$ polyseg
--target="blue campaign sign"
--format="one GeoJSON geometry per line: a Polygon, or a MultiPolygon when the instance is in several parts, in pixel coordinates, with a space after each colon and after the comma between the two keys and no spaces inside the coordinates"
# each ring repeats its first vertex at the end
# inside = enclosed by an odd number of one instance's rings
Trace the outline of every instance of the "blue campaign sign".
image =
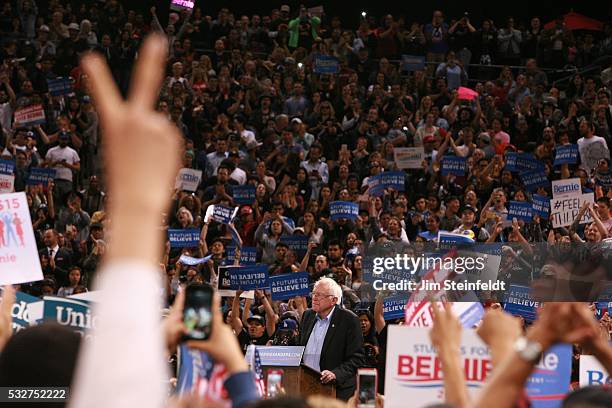
{"type": "Polygon", "coordinates": [[[383,313],[385,321],[404,317],[406,304],[411,294],[407,292],[385,298],[383,302],[383,313]]]}
{"type": "MultiPolygon", "coordinates": [[[[255,265],[257,260],[257,247],[242,247],[240,250],[240,265],[255,265]]],[[[228,265],[232,265],[234,263],[236,247],[234,244],[226,246],[227,259],[228,265]]]]}
{"type": "Polygon", "coordinates": [[[13,334],[31,325],[30,316],[29,310],[30,304],[41,301],[41,299],[29,295],[19,291],[15,292],[15,301],[11,310],[12,322],[13,334]]]}
{"type": "Polygon", "coordinates": [[[332,56],[317,54],[314,60],[314,67],[313,71],[317,74],[335,74],[339,72],[339,62],[337,58],[332,56]]]}
{"type": "Polygon", "coordinates": [[[200,240],[200,230],[193,228],[189,229],[168,229],[168,238],[170,242],[172,248],[198,247],[200,240]]]}
{"type": "Polygon", "coordinates": [[[340,219],[345,219],[356,220],[358,216],[359,212],[359,207],[358,203],[341,201],[335,201],[330,203],[330,216],[332,221],[336,221],[340,219]]]}
{"type": "Polygon", "coordinates": [[[242,290],[265,289],[269,289],[268,266],[266,265],[251,265],[247,266],[228,266],[227,269],[229,273],[230,281],[230,288],[234,290],[242,290]]]}
{"type": "Polygon", "coordinates": [[[544,352],[532,375],[528,378],[525,386],[526,392],[533,408],[555,408],[560,407],[563,399],[569,390],[571,377],[572,355],[572,345],[568,344],[558,344],[551,347],[544,352]]]}
{"type": "Polygon", "coordinates": [[[533,300],[531,296],[531,288],[524,286],[511,284],[509,288],[504,295],[504,310],[511,314],[521,316],[528,322],[535,320],[537,307],[539,307],[539,302],[533,300]]]}
{"type": "Polygon", "coordinates": [[[525,153],[507,152],[504,157],[505,163],[505,170],[512,172],[522,172],[532,170],[544,169],[544,164],[540,161],[536,160],[535,156],[530,153],[525,153]]]}
{"type": "Polygon", "coordinates": [[[27,181],[27,185],[36,185],[41,184],[45,187],[48,183],[49,179],[54,179],[56,174],[56,170],[47,168],[31,168],[30,171],[29,177],[27,181]]]}
{"type": "Polygon", "coordinates": [[[443,176],[452,175],[460,176],[464,176],[467,170],[467,157],[451,156],[444,156],[442,159],[442,164],[441,173],[443,176]]]}
{"type": "Polygon", "coordinates": [[[310,294],[309,283],[309,276],[308,272],[295,272],[297,273],[292,273],[275,276],[269,278],[271,295],[273,301],[280,301],[290,299],[297,296],[306,296],[310,294]]]}
{"type": "Polygon", "coordinates": [[[425,63],[426,61],[425,56],[403,55],[401,61],[402,66],[402,70],[408,72],[421,71],[425,69],[425,63]]]}
{"type": "Polygon", "coordinates": [[[466,235],[458,233],[453,233],[444,231],[440,231],[438,234],[439,250],[448,250],[452,248],[457,248],[472,247],[475,243],[474,239],[466,235]]]}
{"type": "Polygon", "coordinates": [[[212,258],[212,254],[202,258],[197,258],[185,255],[181,255],[179,259],[179,261],[183,264],[191,266],[195,266],[208,261],[208,260],[212,258]]]}
{"type": "Polygon", "coordinates": [[[48,321],[53,321],[70,328],[77,332],[84,333],[89,329],[94,328],[96,321],[90,310],[90,302],[84,300],[49,296],[44,296],[43,320],[48,321]]]}
{"type": "Polygon", "coordinates": [[[208,207],[206,212],[205,219],[205,223],[212,219],[217,222],[224,224],[229,224],[234,218],[238,210],[238,207],[229,207],[217,204],[218,205],[212,205],[208,207]]]}
{"type": "Polygon", "coordinates": [[[531,222],[533,217],[533,213],[532,204],[528,202],[510,201],[508,209],[508,219],[511,220],[514,218],[517,218],[517,220],[521,220],[525,222],[531,222]]]}
{"type": "Polygon", "coordinates": [[[51,96],[61,96],[66,95],[72,93],[72,87],[71,82],[69,78],[59,78],[55,79],[47,79],[48,90],[51,96]]]}
{"type": "Polygon", "coordinates": [[[541,195],[533,194],[532,197],[532,207],[533,215],[539,215],[543,219],[548,219],[550,212],[550,198],[541,195]]]}
{"type": "Polygon", "coordinates": [[[256,187],[252,185],[245,185],[243,186],[237,186],[233,187],[232,192],[232,196],[233,200],[236,204],[247,205],[251,205],[255,200],[256,191],[256,187]]]}
{"type": "Polygon", "coordinates": [[[554,166],[558,166],[564,164],[573,164],[577,163],[578,159],[578,146],[575,144],[569,144],[565,145],[557,145],[555,149],[555,153],[554,166]]]}
{"type": "Polygon", "coordinates": [[[405,191],[405,178],[406,174],[402,171],[387,171],[374,176],[369,177],[368,180],[369,194],[375,196],[379,196],[383,195],[385,189],[393,189],[397,191],[405,191]]]}
{"type": "Polygon", "coordinates": [[[5,174],[10,175],[14,173],[15,164],[14,161],[8,160],[0,160],[0,174],[5,174]]]}
{"type": "Polygon", "coordinates": [[[297,257],[301,259],[305,254],[308,247],[309,237],[304,235],[291,235],[289,236],[282,236],[280,242],[284,243],[294,252],[297,257]]]}
{"type": "Polygon", "coordinates": [[[532,170],[521,173],[520,176],[524,186],[528,191],[535,191],[541,187],[549,187],[550,183],[543,169],[535,169],[537,170],[532,170]]]}

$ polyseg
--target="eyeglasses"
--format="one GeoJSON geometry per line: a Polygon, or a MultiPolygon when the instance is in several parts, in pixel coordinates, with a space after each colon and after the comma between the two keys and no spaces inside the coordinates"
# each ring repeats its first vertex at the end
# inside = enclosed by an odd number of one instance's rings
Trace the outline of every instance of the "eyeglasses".
{"type": "Polygon", "coordinates": [[[313,299],[318,298],[322,298],[334,296],[334,295],[318,293],[313,291],[312,296],[313,299]]]}

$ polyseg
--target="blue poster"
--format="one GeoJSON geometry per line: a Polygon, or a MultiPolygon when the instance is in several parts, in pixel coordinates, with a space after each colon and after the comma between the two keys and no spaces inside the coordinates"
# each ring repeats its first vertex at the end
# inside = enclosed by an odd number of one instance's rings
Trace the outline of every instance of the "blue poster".
{"type": "Polygon", "coordinates": [[[309,237],[304,235],[291,235],[289,236],[282,236],[280,242],[285,243],[295,254],[299,262],[303,258],[306,252],[308,247],[309,237]]]}
{"type": "Polygon", "coordinates": [[[353,221],[357,219],[359,212],[359,207],[358,203],[341,201],[335,201],[330,203],[330,215],[332,221],[336,221],[340,219],[348,219],[353,221]]]}
{"type": "Polygon", "coordinates": [[[445,176],[449,175],[464,176],[467,170],[467,157],[451,156],[444,156],[442,159],[441,175],[445,176]]]}
{"type": "Polygon", "coordinates": [[[316,53],[314,61],[314,66],[313,71],[317,74],[335,74],[339,72],[339,62],[337,58],[332,56],[317,54],[316,53]]]}
{"type": "Polygon", "coordinates": [[[550,183],[548,179],[544,170],[537,169],[539,170],[532,170],[521,173],[520,176],[524,186],[528,191],[536,191],[538,188],[543,187],[545,188],[549,187],[550,183]]]}
{"type": "Polygon", "coordinates": [[[543,219],[548,219],[550,211],[550,200],[548,197],[534,194],[532,196],[532,205],[533,215],[539,215],[543,219]]]}
{"type": "Polygon", "coordinates": [[[374,176],[368,177],[369,194],[375,196],[379,196],[383,195],[385,189],[393,189],[397,191],[405,191],[405,178],[406,174],[402,171],[387,171],[374,176]]]}
{"type": "Polygon", "coordinates": [[[58,78],[56,79],[47,79],[48,91],[52,96],[60,96],[67,95],[73,92],[71,82],[69,78],[58,78]]]}
{"type": "Polygon", "coordinates": [[[556,344],[545,351],[530,377],[526,381],[525,387],[527,395],[531,403],[533,408],[556,408],[561,407],[561,403],[568,392],[571,378],[572,354],[572,345],[568,344],[556,344]]]}
{"type": "Polygon", "coordinates": [[[52,321],[68,327],[78,332],[83,333],[94,327],[95,321],[91,313],[89,302],[84,300],[50,296],[44,296],[43,320],[48,321],[52,321]]]}
{"type": "Polygon", "coordinates": [[[439,249],[442,251],[448,250],[452,248],[459,248],[472,247],[475,243],[474,239],[466,235],[458,233],[453,233],[444,231],[440,231],[438,234],[439,249]]]}
{"type": "Polygon", "coordinates": [[[514,315],[521,316],[528,322],[535,320],[536,316],[536,310],[539,306],[539,302],[533,300],[531,296],[531,288],[524,286],[511,284],[509,288],[504,295],[504,310],[509,313],[514,315]]]}
{"type": "Polygon", "coordinates": [[[193,228],[189,229],[168,229],[168,237],[170,244],[172,248],[183,248],[198,247],[200,240],[200,230],[193,228]]]}
{"type": "MultiPolygon", "coordinates": [[[[255,265],[257,261],[257,247],[242,247],[240,251],[240,265],[255,265]]],[[[235,257],[236,245],[226,245],[227,263],[229,265],[233,265],[235,257]]]]}
{"type": "Polygon", "coordinates": [[[527,223],[531,222],[533,217],[532,210],[532,204],[528,202],[510,201],[508,208],[508,219],[511,220],[514,218],[521,220],[527,223]]]}
{"type": "Polygon", "coordinates": [[[15,164],[13,161],[9,160],[0,160],[0,174],[5,174],[10,175],[14,173],[15,164]]]}
{"type": "Polygon", "coordinates": [[[202,258],[197,258],[189,256],[183,254],[183,255],[180,256],[179,261],[183,264],[190,266],[195,266],[208,261],[208,260],[212,258],[212,254],[202,258]]]}
{"type": "Polygon", "coordinates": [[[29,305],[33,303],[41,301],[38,297],[34,297],[19,291],[16,291],[15,296],[15,301],[11,312],[13,333],[15,333],[30,326],[29,305]]]}
{"type": "Polygon", "coordinates": [[[570,144],[566,145],[557,145],[555,149],[555,153],[554,166],[558,166],[564,164],[573,164],[577,163],[578,159],[578,146],[575,144],[570,144]]]}
{"type": "Polygon", "coordinates": [[[532,170],[544,169],[544,164],[540,161],[536,160],[535,156],[530,153],[525,153],[507,152],[504,157],[505,163],[505,170],[512,172],[522,172],[532,170]]]}
{"type": "Polygon", "coordinates": [[[299,272],[295,273],[292,273],[275,276],[269,278],[271,295],[273,301],[280,301],[290,299],[297,296],[307,296],[310,294],[309,283],[309,276],[308,272],[299,272]]]}
{"type": "Polygon", "coordinates": [[[411,293],[406,292],[385,298],[383,302],[383,310],[384,320],[386,321],[399,318],[403,318],[405,315],[405,307],[411,293]]]}
{"type": "Polygon", "coordinates": [[[402,55],[401,64],[403,71],[412,72],[417,71],[421,71],[425,69],[425,63],[426,61],[425,56],[402,55]]]}
{"type": "Polygon", "coordinates": [[[56,171],[55,169],[43,168],[31,168],[30,171],[29,177],[27,181],[27,185],[36,185],[41,184],[45,187],[48,183],[48,179],[55,179],[56,171]]]}
{"type": "Polygon", "coordinates": [[[234,218],[238,210],[238,207],[229,207],[217,204],[209,206],[206,212],[205,221],[207,221],[211,219],[217,222],[224,224],[229,224],[234,218]]]}
{"type": "Polygon", "coordinates": [[[236,186],[232,188],[232,196],[233,200],[236,204],[245,205],[249,205],[253,204],[256,198],[256,187],[252,185],[246,185],[242,186],[236,186]]]}
{"type": "Polygon", "coordinates": [[[268,269],[268,265],[250,265],[248,266],[228,266],[227,268],[230,278],[230,288],[236,290],[269,289],[268,269]]]}

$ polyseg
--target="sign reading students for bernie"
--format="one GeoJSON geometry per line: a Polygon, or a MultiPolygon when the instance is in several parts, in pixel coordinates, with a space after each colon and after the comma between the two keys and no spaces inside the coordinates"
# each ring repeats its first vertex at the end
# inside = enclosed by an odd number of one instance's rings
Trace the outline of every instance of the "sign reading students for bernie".
{"type": "Polygon", "coordinates": [[[529,191],[534,191],[541,187],[549,187],[549,181],[544,170],[540,169],[535,170],[527,171],[520,174],[521,179],[525,188],[529,191]]]}
{"type": "Polygon", "coordinates": [[[197,189],[202,177],[202,171],[188,168],[181,168],[176,178],[175,183],[175,189],[181,189],[185,191],[195,192],[197,189]]]}
{"type": "Polygon", "coordinates": [[[256,198],[256,187],[252,185],[245,185],[243,186],[237,186],[233,187],[232,191],[232,195],[233,201],[237,204],[245,205],[249,205],[253,204],[256,198]]]}
{"type": "Polygon", "coordinates": [[[319,54],[315,54],[314,67],[313,71],[317,74],[335,74],[339,72],[339,63],[337,58],[332,56],[325,55],[319,54]]]}
{"type": "Polygon", "coordinates": [[[358,216],[359,212],[359,204],[352,202],[339,201],[335,201],[330,203],[330,217],[332,221],[336,221],[342,219],[356,220],[358,216]]]}
{"type": "Polygon", "coordinates": [[[56,175],[56,170],[47,168],[31,168],[27,182],[27,185],[35,185],[42,184],[43,186],[47,186],[50,179],[53,180],[56,175]]]}
{"type": "Polygon", "coordinates": [[[441,173],[443,176],[452,175],[460,176],[464,176],[467,170],[467,158],[463,157],[455,156],[444,156],[442,159],[442,164],[441,173]]]}
{"type": "Polygon", "coordinates": [[[15,284],[42,280],[43,276],[29,211],[25,192],[5,194],[0,195],[0,220],[2,228],[0,230],[0,272],[0,285],[15,284]]]}
{"type": "Polygon", "coordinates": [[[577,163],[578,159],[578,146],[575,144],[570,144],[566,145],[558,145],[555,149],[555,153],[554,166],[559,166],[563,164],[573,164],[577,163]]]}
{"type": "Polygon", "coordinates": [[[569,390],[572,360],[572,346],[569,344],[558,344],[551,347],[544,352],[530,377],[527,380],[525,386],[526,392],[533,408],[555,408],[560,407],[563,399],[569,390]]]}
{"type": "Polygon", "coordinates": [[[397,147],[393,149],[394,155],[394,161],[398,169],[420,169],[422,166],[422,162],[425,158],[424,147],[397,147]]]}
{"type": "Polygon", "coordinates": [[[309,276],[308,272],[297,272],[270,277],[269,279],[272,301],[280,301],[290,299],[297,296],[305,296],[309,295],[309,276]]]}
{"type": "Polygon", "coordinates": [[[168,238],[170,242],[172,248],[198,247],[200,240],[200,230],[193,228],[189,229],[168,229],[168,238]]]}
{"type": "Polygon", "coordinates": [[[521,220],[527,223],[532,221],[533,212],[532,211],[532,203],[527,202],[510,201],[508,209],[508,218],[511,219],[516,218],[517,220],[521,220]]]}
{"type": "Polygon", "coordinates": [[[516,285],[511,284],[504,297],[504,310],[511,314],[521,316],[528,322],[535,320],[536,314],[536,310],[539,306],[539,302],[533,300],[531,296],[531,288],[526,286],[516,285]]]}
{"type": "Polygon", "coordinates": [[[550,211],[550,199],[547,197],[534,194],[533,193],[532,198],[532,207],[533,215],[537,215],[544,219],[548,219],[550,211]]]}
{"type": "Polygon", "coordinates": [[[375,196],[379,196],[383,195],[385,189],[393,189],[397,191],[405,191],[405,176],[406,174],[402,171],[387,171],[374,176],[370,176],[368,179],[369,194],[375,196]]]}
{"type": "Polygon", "coordinates": [[[230,288],[236,290],[242,290],[265,289],[269,288],[268,271],[268,265],[250,265],[248,266],[228,266],[227,269],[229,272],[230,284],[230,288]]]}

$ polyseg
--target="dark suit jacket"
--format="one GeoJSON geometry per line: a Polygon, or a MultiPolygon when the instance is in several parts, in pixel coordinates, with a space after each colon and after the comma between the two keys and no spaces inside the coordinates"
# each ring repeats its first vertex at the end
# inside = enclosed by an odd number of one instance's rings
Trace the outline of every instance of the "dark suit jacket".
{"type": "MultiPolygon", "coordinates": [[[[359,320],[355,314],[336,305],[326,334],[321,352],[320,363],[320,369],[332,371],[336,377],[336,396],[340,399],[347,400],[355,393],[357,369],[364,364],[363,339],[359,320]]],[[[299,344],[306,347],[316,321],[316,314],[312,309],[308,309],[302,316],[299,344]]]]}
{"type": "MultiPolygon", "coordinates": [[[[58,288],[62,286],[68,286],[68,269],[74,265],[73,260],[73,254],[68,250],[64,248],[60,248],[54,256],[55,266],[54,275],[56,282],[58,288]]],[[[39,256],[48,255],[48,249],[45,247],[39,251],[39,256]]]]}

